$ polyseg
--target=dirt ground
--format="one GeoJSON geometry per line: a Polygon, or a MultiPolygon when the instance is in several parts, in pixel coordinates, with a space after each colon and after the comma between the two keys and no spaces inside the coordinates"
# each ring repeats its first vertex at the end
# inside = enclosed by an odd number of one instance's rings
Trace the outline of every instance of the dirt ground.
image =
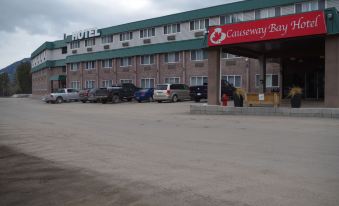
{"type": "Polygon", "coordinates": [[[339,120],[310,118],[223,116],[204,116],[188,114],[189,106],[193,102],[175,103],[151,103],[93,104],[69,103],[54,105],[44,103],[38,100],[20,98],[0,99],[0,205],[26,205],[30,206],[61,205],[77,206],[98,205],[160,206],[181,205],[189,206],[228,205],[232,206],[297,205],[317,206],[322,205],[339,206],[339,120]]]}

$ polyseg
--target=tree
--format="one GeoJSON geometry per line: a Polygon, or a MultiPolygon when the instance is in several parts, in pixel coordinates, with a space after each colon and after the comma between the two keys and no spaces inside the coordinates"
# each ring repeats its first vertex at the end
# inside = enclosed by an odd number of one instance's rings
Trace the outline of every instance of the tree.
{"type": "Polygon", "coordinates": [[[21,64],[17,67],[16,74],[16,79],[18,90],[17,92],[28,94],[30,94],[32,91],[32,83],[31,68],[31,64],[26,62],[21,64]]]}
{"type": "Polygon", "coordinates": [[[10,82],[9,77],[7,72],[3,72],[5,73],[0,74],[0,95],[3,96],[8,96],[9,94],[9,90],[10,82]]]}

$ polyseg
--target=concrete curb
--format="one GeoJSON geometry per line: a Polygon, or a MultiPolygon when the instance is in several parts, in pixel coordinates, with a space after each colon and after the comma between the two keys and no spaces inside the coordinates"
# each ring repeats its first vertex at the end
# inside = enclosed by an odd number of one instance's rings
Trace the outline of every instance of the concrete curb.
{"type": "Polygon", "coordinates": [[[263,107],[226,107],[215,105],[190,105],[190,114],[194,114],[217,115],[243,115],[266,116],[277,116],[300,117],[306,117],[327,118],[332,118],[339,119],[339,108],[285,108],[263,107]]]}

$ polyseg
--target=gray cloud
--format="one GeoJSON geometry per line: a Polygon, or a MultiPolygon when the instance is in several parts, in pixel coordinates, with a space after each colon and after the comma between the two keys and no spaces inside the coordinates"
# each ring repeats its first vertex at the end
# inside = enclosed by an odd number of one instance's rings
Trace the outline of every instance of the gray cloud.
{"type": "MultiPolygon", "coordinates": [[[[127,0],[123,1],[119,0],[55,0],[51,1],[47,0],[0,0],[0,33],[3,42],[10,43],[14,45],[6,45],[6,48],[11,47],[12,54],[7,58],[0,56],[0,68],[1,68],[14,61],[29,55],[35,49],[46,40],[56,40],[62,38],[63,33],[71,34],[74,31],[90,27],[102,28],[129,22],[171,14],[179,12],[227,3],[240,0],[216,0],[212,1],[200,0],[171,0],[167,1],[147,0],[127,0]],[[32,42],[24,48],[13,40],[12,36],[22,36],[19,42],[32,40],[32,42]],[[17,48],[18,56],[14,55],[17,48]],[[23,52],[27,55],[22,56],[23,52]],[[44,37],[44,39],[39,38],[44,37]]],[[[4,45],[0,43],[0,51],[4,49],[4,45]]]]}

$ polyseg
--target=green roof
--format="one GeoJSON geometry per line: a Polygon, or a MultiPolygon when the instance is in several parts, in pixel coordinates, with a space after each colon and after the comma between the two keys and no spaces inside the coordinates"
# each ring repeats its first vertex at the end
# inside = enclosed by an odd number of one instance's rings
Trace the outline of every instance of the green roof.
{"type": "Polygon", "coordinates": [[[54,75],[50,77],[49,80],[51,81],[66,80],[66,75],[54,75]]]}
{"type": "Polygon", "coordinates": [[[60,48],[68,46],[67,45],[66,40],[56,40],[58,41],[50,42],[46,42],[39,47],[31,54],[31,58],[33,58],[38,55],[45,50],[51,50],[60,48]]]}
{"type": "Polygon", "coordinates": [[[49,68],[58,67],[66,66],[66,60],[64,59],[62,60],[50,60],[43,63],[35,67],[33,67],[31,68],[31,72],[36,72],[41,70],[45,68],[49,68]]]}
{"type": "Polygon", "coordinates": [[[199,38],[197,39],[171,42],[169,43],[153,44],[145,46],[146,45],[134,47],[121,49],[91,53],[82,54],[69,56],[66,59],[66,63],[78,62],[85,61],[90,61],[103,59],[118,58],[132,56],[145,55],[149,54],[164,53],[180,51],[186,50],[190,50],[199,49],[207,47],[207,42],[205,38],[199,38]]]}

